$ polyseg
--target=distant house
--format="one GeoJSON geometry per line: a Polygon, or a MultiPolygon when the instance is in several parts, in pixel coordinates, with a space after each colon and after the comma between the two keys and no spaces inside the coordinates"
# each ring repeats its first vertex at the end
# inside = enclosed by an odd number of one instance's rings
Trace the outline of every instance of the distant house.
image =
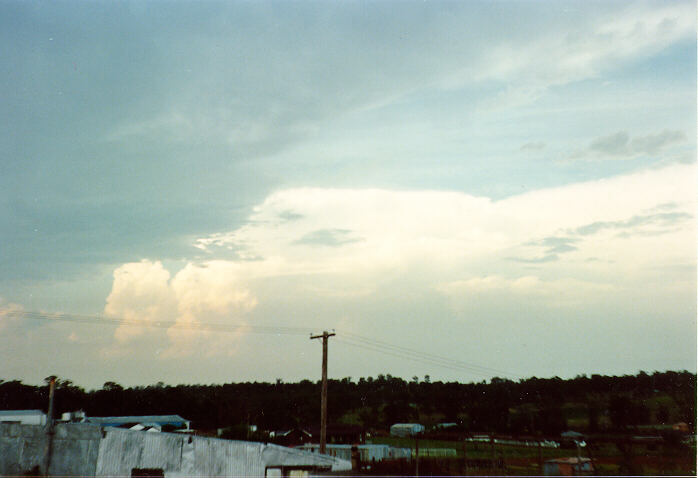
{"type": "MultiPolygon", "coordinates": [[[[335,457],[350,461],[352,458],[352,448],[356,448],[358,452],[361,463],[379,462],[385,460],[405,459],[408,460],[412,457],[412,448],[400,448],[394,447],[384,444],[361,444],[357,445],[343,444],[326,444],[326,454],[335,457]]],[[[313,453],[319,453],[319,444],[306,444],[296,448],[302,450],[309,451],[313,453]]]]}
{"type": "Polygon", "coordinates": [[[2,410],[0,413],[0,423],[16,423],[28,425],[46,425],[47,415],[40,410],[2,410]]]}
{"type": "Polygon", "coordinates": [[[677,431],[683,433],[689,433],[690,430],[688,424],[684,422],[679,422],[672,425],[672,430],[677,431]]]}
{"type": "Polygon", "coordinates": [[[190,420],[187,420],[178,415],[151,415],[147,416],[122,416],[100,417],[85,417],[85,422],[105,427],[115,427],[130,428],[136,425],[142,425],[149,428],[155,427],[160,429],[167,428],[171,430],[186,431],[190,430],[190,420]]]}
{"type": "MultiPolygon", "coordinates": [[[[320,427],[311,427],[306,429],[296,428],[288,430],[273,431],[269,433],[269,437],[273,443],[288,446],[296,447],[308,443],[319,443],[321,432],[320,427]]],[[[331,444],[352,444],[363,443],[365,434],[363,427],[356,425],[340,425],[328,425],[326,429],[326,443],[331,444]]]]}
{"type": "Polygon", "coordinates": [[[298,428],[287,430],[279,430],[270,432],[269,437],[272,442],[279,445],[293,447],[312,441],[312,434],[306,430],[298,428]]]}
{"type": "MultiPolygon", "coordinates": [[[[326,443],[347,444],[352,444],[363,443],[365,440],[365,429],[359,425],[337,424],[329,424],[326,429],[326,443]]],[[[319,443],[321,431],[320,427],[310,427],[308,430],[314,442],[319,443]]]]}
{"type": "Polygon", "coordinates": [[[543,474],[546,476],[569,476],[592,475],[594,471],[590,458],[567,457],[548,460],[544,463],[543,474]]]}
{"type": "Polygon", "coordinates": [[[170,477],[194,476],[209,477],[213,476],[306,477],[310,474],[349,471],[352,463],[341,459],[269,444],[221,439],[172,433],[144,433],[115,427],[81,423],[58,423],[53,434],[47,434],[44,427],[35,425],[0,424],[0,476],[20,476],[27,473],[44,475],[108,477],[149,476],[170,477]],[[48,470],[44,469],[48,461],[48,470]]]}
{"type": "Polygon", "coordinates": [[[442,422],[444,423],[439,423],[434,426],[435,431],[436,430],[443,430],[453,428],[457,428],[458,424],[454,422],[442,422]]]}
{"type": "Polygon", "coordinates": [[[392,436],[403,437],[413,436],[424,432],[425,428],[423,425],[415,423],[398,423],[390,426],[390,433],[392,436]]]}
{"type": "Polygon", "coordinates": [[[574,431],[566,431],[561,434],[561,438],[560,443],[563,448],[574,448],[579,444],[581,447],[586,445],[584,441],[585,436],[581,433],[574,431]]]}

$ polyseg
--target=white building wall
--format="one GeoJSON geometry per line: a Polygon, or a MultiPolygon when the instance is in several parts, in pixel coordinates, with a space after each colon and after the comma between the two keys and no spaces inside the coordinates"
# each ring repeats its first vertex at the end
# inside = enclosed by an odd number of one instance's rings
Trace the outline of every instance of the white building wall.
{"type": "Polygon", "coordinates": [[[45,425],[47,416],[42,412],[38,411],[35,413],[28,413],[24,411],[16,411],[22,413],[11,413],[11,411],[0,413],[0,422],[4,422],[17,423],[25,425],[45,425]]]}

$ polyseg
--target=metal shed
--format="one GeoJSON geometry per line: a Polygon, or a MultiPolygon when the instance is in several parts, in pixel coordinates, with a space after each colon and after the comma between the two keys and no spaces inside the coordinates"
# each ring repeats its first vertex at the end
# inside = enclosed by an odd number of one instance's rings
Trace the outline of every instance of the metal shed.
{"type": "Polygon", "coordinates": [[[417,434],[425,432],[425,428],[423,425],[415,423],[398,423],[390,426],[390,434],[393,436],[405,437],[408,436],[413,436],[417,434]]]}
{"type": "Polygon", "coordinates": [[[145,471],[162,477],[199,476],[284,476],[314,472],[346,471],[351,469],[351,463],[341,459],[263,443],[238,441],[169,433],[151,433],[85,424],[56,424],[54,437],[47,434],[44,427],[13,424],[0,424],[0,475],[20,475],[36,468],[44,472],[48,449],[52,448],[48,472],[53,475],[92,476],[134,476],[145,471]]]}

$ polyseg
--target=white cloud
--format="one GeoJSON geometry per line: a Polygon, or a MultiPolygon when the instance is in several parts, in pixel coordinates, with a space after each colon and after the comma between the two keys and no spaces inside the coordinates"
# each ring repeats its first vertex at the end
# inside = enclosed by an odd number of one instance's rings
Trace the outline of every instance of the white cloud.
{"type": "MultiPolygon", "coordinates": [[[[159,321],[171,321],[176,315],[176,299],[169,285],[170,273],[158,262],[144,261],[124,264],[114,271],[114,281],[105,308],[105,315],[133,322],[143,322],[155,324],[159,321]]],[[[127,342],[133,338],[143,335],[149,328],[127,325],[121,325],[116,329],[115,337],[119,343],[127,342]]]]}
{"type": "Polygon", "coordinates": [[[474,78],[480,81],[493,80],[509,85],[501,91],[496,99],[489,101],[495,106],[524,104],[533,101],[549,88],[597,77],[604,73],[636,59],[651,56],[679,41],[695,37],[695,7],[689,3],[678,3],[655,8],[633,5],[619,11],[607,12],[589,22],[582,21],[576,26],[568,27],[567,31],[554,30],[531,41],[504,43],[494,45],[477,68],[470,67],[448,80],[451,86],[460,85],[470,81],[474,78]]]}
{"type": "Polygon", "coordinates": [[[479,300],[501,301],[505,296],[509,302],[517,302],[528,300],[537,301],[553,307],[573,307],[585,304],[589,306],[596,302],[607,300],[611,293],[617,288],[612,284],[587,281],[570,278],[566,278],[547,281],[542,280],[538,277],[529,275],[510,279],[499,276],[487,276],[455,281],[437,285],[435,289],[447,296],[454,301],[456,308],[466,306],[472,302],[475,296],[479,300]]]}
{"type": "MultiPolygon", "coordinates": [[[[399,271],[406,273],[416,267],[446,276],[475,274],[470,269],[502,267],[515,277],[526,264],[516,264],[510,258],[533,259],[530,250],[543,247],[548,253],[558,254],[572,276],[580,272],[571,263],[579,264],[591,258],[615,259],[614,269],[637,268],[639,264],[694,262],[694,251],[690,246],[694,238],[694,165],[676,165],[662,169],[648,170],[625,176],[536,191],[497,202],[457,192],[319,189],[291,189],[274,193],[255,209],[247,224],[229,233],[220,233],[198,240],[197,245],[215,256],[217,248],[232,248],[240,251],[240,256],[256,259],[239,262],[241,276],[250,279],[290,275],[307,277],[312,275],[356,277],[363,290],[370,278],[399,271]],[[301,240],[315,231],[342,230],[344,235],[357,240],[335,242],[332,247],[301,240]],[[672,203],[672,211],[659,214],[653,208],[672,203]],[[595,234],[581,234],[597,223],[595,234]],[[291,211],[297,219],[289,221],[284,217],[291,211]],[[564,239],[572,231],[576,237],[564,239]]],[[[325,283],[322,288],[326,290],[332,285],[325,283]]]]}
{"type": "Polygon", "coordinates": [[[0,297],[0,332],[11,324],[15,324],[19,319],[19,314],[24,311],[24,307],[20,304],[10,302],[6,302],[0,297]]]}
{"type": "MultiPolygon", "coordinates": [[[[256,299],[245,289],[240,287],[236,272],[237,267],[234,263],[214,261],[203,264],[189,264],[172,277],[160,262],[144,260],[137,263],[126,263],[114,271],[114,282],[105,307],[105,315],[131,322],[148,323],[155,327],[172,325],[167,328],[168,346],[162,357],[192,354],[192,343],[206,342],[206,352],[212,354],[230,352],[233,348],[235,334],[215,334],[200,326],[206,323],[227,323],[240,324],[244,315],[256,306],[256,299]]],[[[122,353],[128,350],[127,346],[140,337],[148,339],[158,334],[158,328],[121,324],[115,332],[116,346],[107,354],[122,353]]]]}
{"type": "MultiPolygon", "coordinates": [[[[257,301],[268,307],[307,307],[319,301],[368,301],[374,304],[396,300],[386,290],[400,288],[400,294],[431,294],[433,300],[447,300],[457,310],[472,301],[491,308],[503,303],[521,303],[540,309],[603,307],[608,300],[625,300],[628,307],[639,290],[649,287],[658,307],[673,307],[666,301],[692,292],[695,277],[686,275],[686,264],[695,266],[695,165],[674,165],[607,179],[536,191],[498,201],[456,192],[301,188],[278,191],[255,207],[246,224],[230,232],[212,234],[195,242],[211,259],[191,262],[172,277],[158,261],[125,264],[117,270],[105,311],[108,315],[151,321],[176,319],[176,326],[167,329],[167,349],[163,356],[224,353],[234,351],[235,337],[222,337],[190,329],[206,322],[253,324],[257,301]],[[238,253],[235,260],[215,260],[221,249],[228,258],[230,247],[238,253]],[[554,256],[549,260],[535,260],[545,255],[554,256]]],[[[117,332],[118,345],[127,345],[146,329],[121,328],[117,332]]]]}

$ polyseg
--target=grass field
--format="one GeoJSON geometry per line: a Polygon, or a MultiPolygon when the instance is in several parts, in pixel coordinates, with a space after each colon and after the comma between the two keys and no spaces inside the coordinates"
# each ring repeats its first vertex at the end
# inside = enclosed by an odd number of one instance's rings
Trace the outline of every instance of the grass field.
{"type": "MultiPolygon", "coordinates": [[[[426,459],[422,466],[430,466],[436,470],[461,470],[464,465],[448,464],[449,459],[453,462],[460,461],[467,457],[469,462],[482,460],[499,463],[499,470],[471,470],[481,474],[502,474],[523,476],[540,474],[542,462],[555,458],[577,456],[577,450],[568,448],[545,448],[517,446],[479,442],[472,442],[419,439],[419,450],[439,448],[455,449],[456,458],[426,459]]],[[[592,458],[598,475],[672,475],[695,476],[696,464],[695,447],[673,449],[635,445],[625,449],[625,453],[612,443],[603,443],[593,447],[592,452],[586,448],[581,448],[581,457],[592,458]]],[[[378,444],[386,444],[396,447],[415,449],[415,442],[414,438],[386,437],[376,437],[369,441],[378,444]]]]}

